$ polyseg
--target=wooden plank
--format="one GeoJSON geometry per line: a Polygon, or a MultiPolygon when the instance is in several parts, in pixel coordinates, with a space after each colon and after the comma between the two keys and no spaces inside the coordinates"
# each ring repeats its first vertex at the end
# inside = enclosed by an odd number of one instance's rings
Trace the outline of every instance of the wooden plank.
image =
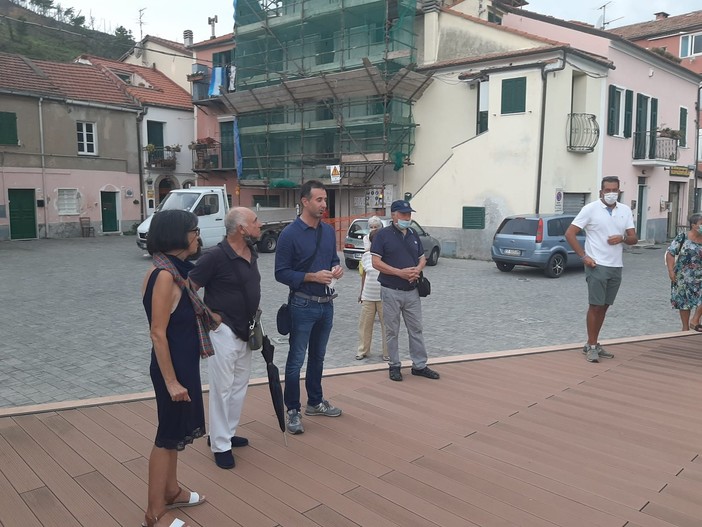
{"type": "MultiPolygon", "coordinates": [[[[24,493],[22,496],[27,507],[33,511],[36,516],[32,515],[33,523],[29,525],[40,525],[44,527],[65,527],[69,525],[76,525],[76,519],[71,513],[45,486],[38,489],[24,493]]],[[[13,522],[8,520],[3,524],[8,527],[15,525],[22,526],[27,524],[17,521],[13,522]]]]}
{"type": "Polygon", "coordinates": [[[124,462],[139,457],[139,453],[130,448],[119,438],[119,434],[114,434],[104,429],[87,416],[84,412],[86,410],[73,410],[61,412],[61,417],[82,431],[80,432],[90,439],[104,450],[106,454],[120,462],[124,462]]]}
{"type": "MultiPolygon", "coordinates": [[[[44,484],[27,463],[9,444],[1,435],[0,437],[0,471],[8,480],[17,493],[21,493],[43,487],[44,484]]],[[[0,433],[9,427],[19,426],[11,418],[4,418],[0,423],[0,433]]]]}
{"type": "Polygon", "coordinates": [[[95,469],[69,445],[64,442],[58,435],[35,416],[30,415],[14,417],[14,420],[30,435],[36,438],[41,438],[41,446],[67,473],[74,477],[91,472],[95,469]]]}
{"type": "MultiPolygon", "coordinates": [[[[15,526],[40,527],[40,523],[35,515],[38,514],[37,508],[23,500],[3,473],[0,473],[0,525],[8,527],[15,526]]],[[[23,496],[42,489],[47,489],[44,487],[39,487],[24,492],[23,496]]]]}
{"type": "MultiPolygon", "coordinates": [[[[92,498],[98,503],[116,520],[119,525],[125,526],[129,525],[138,526],[144,519],[144,513],[141,507],[139,506],[121,491],[119,487],[108,481],[102,473],[96,471],[76,477],[75,479],[92,498]]],[[[143,503],[145,503],[147,496],[143,495],[143,503]]]]}
{"type": "Polygon", "coordinates": [[[107,452],[84,435],[81,430],[74,427],[63,418],[63,412],[55,415],[39,416],[42,422],[59,436],[61,440],[72,446],[77,451],[97,470],[104,474],[109,474],[109,480],[120,489],[135,503],[143,503],[147,492],[147,486],[137,478],[119,462],[110,456],[107,452]]]}
{"type": "Polygon", "coordinates": [[[652,502],[645,506],[642,511],[646,514],[650,515],[668,522],[678,527],[700,527],[700,517],[691,517],[686,514],[652,502]]]}
{"type": "Polygon", "coordinates": [[[114,519],[101,508],[40,446],[36,441],[17,425],[16,428],[2,430],[2,435],[13,448],[19,453],[46,485],[51,492],[70,510],[80,524],[87,525],[93,525],[97,522],[101,527],[118,526],[114,519]]]}

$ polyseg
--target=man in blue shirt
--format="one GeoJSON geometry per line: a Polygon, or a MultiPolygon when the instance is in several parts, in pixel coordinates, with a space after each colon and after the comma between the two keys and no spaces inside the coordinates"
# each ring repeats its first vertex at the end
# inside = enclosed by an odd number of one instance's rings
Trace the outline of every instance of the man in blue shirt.
{"type": "Polygon", "coordinates": [[[409,338],[409,352],[413,365],[411,371],[413,375],[439,380],[439,374],[427,366],[427,354],[423,338],[423,329],[420,297],[416,287],[419,276],[426,264],[422,243],[418,236],[411,228],[411,213],[415,212],[407,201],[397,200],[391,204],[392,224],[376,233],[370,251],[373,256],[373,267],[380,272],[378,280],[381,285],[381,298],[386,328],[386,338],[389,357],[389,378],[394,381],[402,381],[401,364],[398,347],[398,337],[400,325],[400,315],[404,319],[409,338]]]}
{"type": "Polygon", "coordinates": [[[341,415],[341,409],[334,407],[324,398],[321,383],[325,353],[333,322],[333,300],[336,296],[333,285],[344,275],[336,249],[336,236],[333,228],[321,221],[327,207],[327,193],[323,183],[311,179],[303,184],[300,191],[302,210],[300,216],[281,233],[276,250],[275,265],[275,279],[290,287],[290,294],[288,303],[291,318],[290,347],[286,364],[284,398],[288,416],[287,431],[292,434],[304,433],[300,412],[300,372],[308,349],[306,377],[305,384],[308,398],[305,415],[335,417],[341,415]]]}

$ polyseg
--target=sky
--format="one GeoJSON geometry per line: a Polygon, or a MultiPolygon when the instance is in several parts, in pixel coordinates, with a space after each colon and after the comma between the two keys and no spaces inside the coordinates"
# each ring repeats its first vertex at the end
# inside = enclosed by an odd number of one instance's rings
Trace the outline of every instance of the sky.
{"type": "MultiPolygon", "coordinates": [[[[232,0],[201,0],[197,1],[171,0],[125,0],[96,2],[92,0],[64,0],[60,3],[64,8],[71,7],[85,15],[88,21],[93,16],[95,29],[112,32],[120,25],[131,31],[136,40],[148,34],[180,42],[185,29],[193,29],[195,42],[206,40],[212,34],[207,18],[217,16],[218,22],[215,27],[215,35],[219,36],[233,31],[233,13],[232,0]],[[144,9],[141,15],[143,24],[140,30],[140,9],[144,9]]],[[[600,7],[606,4],[605,10],[607,29],[655,19],[653,13],[664,11],[672,16],[702,9],[702,0],[529,0],[528,10],[568,20],[577,20],[599,26],[598,22],[603,13],[600,7]]]]}

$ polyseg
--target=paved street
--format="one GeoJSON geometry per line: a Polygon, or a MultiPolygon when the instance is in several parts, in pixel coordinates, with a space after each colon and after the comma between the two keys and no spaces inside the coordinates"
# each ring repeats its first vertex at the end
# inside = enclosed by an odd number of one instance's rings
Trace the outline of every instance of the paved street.
{"type": "MultiPolygon", "coordinates": [[[[148,368],[150,345],[147,324],[140,297],[140,285],[150,262],[136,246],[133,236],[0,243],[0,408],[146,391],[151,389],[148,368]]],[[[555,280],[545,278],[540,271],[516,268],[512,273],[500,273],[492,262],[443,259],[426,273],[432,282],[432,295],[423,301],[425,338],[431,357],[581,342],[585,341],[586,288],[582,271],[572,271],[555,280]]],[[[616,304],[610,309],[601,339],[662,333],[679,330],[679,318],[669,305],[669,284],[663,263],[662,246],[651,248],[634,248],[625,254],[624,281],[616,304]]],[[[359,278],[357,272],[348,270],[339,284],[334,325],[325,367],[329,368],[381,362],[377,323],[372,359],[356,362],[359,278]]],[[[263,287],[264,327],[276,336],[276,364],[283,370],[288,344],[275,333],[275,312],[287,295],[287,290],[273,279],[274,254],[262,254],[260,259],[263,287]]],[[[255,354],[253,377],[264,377],[265,365],[259,354],[255,354]]],[[[403,359],[407,359],[405,334],[401,339],[403,359]]],[[[202,382],[207,383],[205,367],[202,382]]]]}

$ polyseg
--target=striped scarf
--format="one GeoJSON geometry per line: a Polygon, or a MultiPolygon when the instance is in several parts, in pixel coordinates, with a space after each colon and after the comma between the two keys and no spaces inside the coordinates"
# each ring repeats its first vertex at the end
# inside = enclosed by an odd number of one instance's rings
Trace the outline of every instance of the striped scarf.
{"type": "Polygon", "coordinates": [[[153,253],[153,263],[156,268],[166,270],[172,275],[176,284],[187,292],[196,315],[197,326],[199,341],[199,346],[201,358],[206,358],[214,355],[214,349],[210,340],[208,330],[217,328],[217,324],[213,318],[210,311],[197,294],[189,285],[189,283],[183,278],[178,270],[168,257],[168,256],[162,253],[153,253]]]}

